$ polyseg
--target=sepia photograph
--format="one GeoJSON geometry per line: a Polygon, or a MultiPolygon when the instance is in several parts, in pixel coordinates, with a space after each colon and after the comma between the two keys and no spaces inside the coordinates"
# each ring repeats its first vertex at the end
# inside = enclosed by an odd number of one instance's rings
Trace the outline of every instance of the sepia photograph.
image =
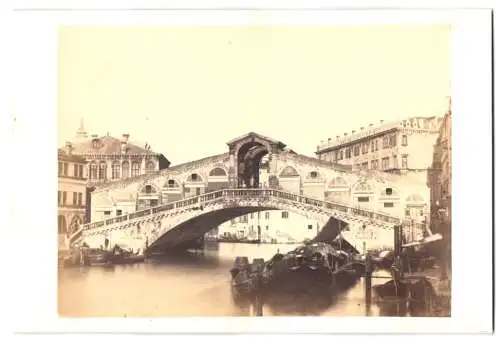
{"type": "Polygon", "coordinates": [[[61,316],[365,315],[398,316],[450,316],[451,291],[451,144],[452,100],[450,90],[450,27],[443,25],[425,26],[366,26],[275,27],[271,26],[213,27],[61,27],[59,31],[58,192],[59,276],[58,303],[61,316]]]}
{"type": "MultiPolygon", "coordinates": [[[[484,195],[465,195],[464,169],[454,165],[457,155],[456,120],[463,120],[463,93],[456,84],[456,18],[439,13],[426,17],[423,13],[375,11],[309,13],[258,11],[210,13],[159,12],[157,16],[144,10],[135,17],[127,13],[100,15],[53,14],[52,36],[54,133],[52,153],[47,162],[58,166],[46,170],[54,197],[46,197],[48,222],[38,227],[56,243],[43,247],[52,258],[48,267],[53,268],[54,316],[80,330],[78,319],[260,318],[269,321],[275,317],[347,319],[390,318],[404,331],[418,331],[417,325],[404,325],[414,318],[457,319],[455,303],[463,298],[463,271],[479,259],[471,240],[479,236],[490,242],[488,222],[472,227],[462,217],[464,199],[470,204],[484,195]],[[458,208],[452,211],[452,191],[458,191],[458,208]]],[[[448,324],[435,322],[435,330],[448,324]]],[[[222,324],[212,329],[230,329],[222,324]]]]}

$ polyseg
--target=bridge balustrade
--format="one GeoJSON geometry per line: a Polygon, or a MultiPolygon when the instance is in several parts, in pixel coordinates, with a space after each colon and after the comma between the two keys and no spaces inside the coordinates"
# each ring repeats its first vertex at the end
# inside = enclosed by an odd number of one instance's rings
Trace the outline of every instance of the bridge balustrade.
{"type": "MultiPolygon", "coordinates": [[[[165,204],[130,214],[83,225],[85,230],[103,227],[103,226],[126,221],[165,211],[188,207],[200,203],[208,203],[223,198],[234,198],[249,197],[254,198],[273,197],[301,203],[315,207],[324,207],[328,209],[349,213],[394,224],[401,224],[401,219],[384,214],[359,208],[353,208],[343,204],[329,202],[298,195],[291,193],[273,189],[223,189],[170,203],[165,204]]],[[[426,224],[412,223],[414,227],[423,228],[426,224]]]]}
{"type": "Polygon", "coordinates": [[[170,204],[166,204],[162,205],[159,207],[152,208],[152,212],[155,213],[166,211],[174,209],[175,205],[172,203],[168,203],[170,204]]]}
{"type": "Polygon", "coordinates": [[[146,216],[151,214],[152,213],[152,209],[147,209],[131,214],[129,214],[129,219],[132,219],[146,216]]]}
{"type": "Polygon", "coordinates": [[[327,202],[326,201],[325,206],[327,209],[336,210],[340,211],[345,212],[347,213],[349,208],[348,207],[343,205],[337,204],[331,202],[327,202]]]}

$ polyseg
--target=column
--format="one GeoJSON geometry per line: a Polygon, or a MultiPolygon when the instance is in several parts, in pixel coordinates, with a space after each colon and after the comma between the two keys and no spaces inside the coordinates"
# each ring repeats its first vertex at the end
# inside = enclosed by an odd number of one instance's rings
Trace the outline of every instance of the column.
{"type": "Polygon", "coordinates": [[[142,155],[141,162],[141,169],[140,174],[145,174],[146,172],[146,158],[143,156],[142,155]]]}
{"type": "Polygon", "coordinates": [[[237,166],[236,153],[235,149],[231,145],[230,149],[229,154],[230,152],[229,160],[228,175],[228,179],[229,187],[232,188],[236,188],[238,184],[237,183],[237,166]]]}
{"type": "Polygon", "coordinates": [[[106,172],[106,179],[108,180],[112,180],[112,165],[114,161],[115,160],[107,160],[106,163],[107,167],[106,172]]]}
{"type": "Polygon", "coordinates": [[[278,188],[279,186],[279,182],[277,172],[278,172],[277,167],[277,146],[273,144],[271,146],[271,151],[269,151],[269,179],[268,184],[270,188],[278,188]]]}

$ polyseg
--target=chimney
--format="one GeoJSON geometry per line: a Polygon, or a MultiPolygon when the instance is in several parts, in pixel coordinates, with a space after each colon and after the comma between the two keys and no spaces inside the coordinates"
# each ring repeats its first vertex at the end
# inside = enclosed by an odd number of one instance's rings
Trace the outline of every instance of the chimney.
{"type": "Polygon", "coordinates": [[[364,129],[364,127],[360,127],[360,130],[363,131],[364,129]]]}
{"type": "Polygon", "coordinates": [[[372,127],[374,125],[371,123],[370,122],[369,127],[372,127]]]}
{"type": "Polygon", "coordinates": [[[380,120],[380,124],[383,124],[384,122],[384,120],[380,120]]]}
{"type": "Polygon", "coordinates": [[[123,133],[122,136],[123,142],[126,142],[124,143],[128,142],[129,136],[129,134],[123,133]]]}
{"type": "Polygon", "coordinates": [[[344,133],[344,137],[346,137],[348,134],[349,133],[344,133]]]}
{"type": "Polygon", "coordinates": [[[72,154],[73,146],[72,148],[72,143],[70,142],[66,142],[66,144],[65,144],[68,154],[72,154]]]}
{"type": "Polygon", "coordinates": [[[340,136],[336,136],[337,141],[340,140],[340,136]]]}
{"type": "Polygon", "coordinates": [[[97,139],[98,138],[98,134],[93,134],[91,135],[92,139],[97,139]]]}
{"type": "Polygon", "coordinates": [[[353,136],[356,132],[355,130],[352,130],[352,131],[353,136]]]}
{"type": "Polygon", "coordinates": [[[328,142],[331,142],[331,138],[328,138],[328,142]]]}

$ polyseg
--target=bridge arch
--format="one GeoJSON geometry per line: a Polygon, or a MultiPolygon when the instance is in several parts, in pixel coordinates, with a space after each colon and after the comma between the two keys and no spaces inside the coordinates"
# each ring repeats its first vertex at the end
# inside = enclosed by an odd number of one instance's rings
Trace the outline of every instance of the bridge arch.
{"type": "Polygon", "coordinates": [[[326,188],[325,198],[330,201],[341,203],[346,203],[346,204],[350,202],[350,186],[344,178],[340,176],[336,176],[331,179],[326,188]]]}
{"type": "Polygon", "coordinates": [[[285,165],[278,173],[278,177],[280,188],[286,191],[299,194],[301,193],[301,180],[302,178],[300,172],[296,166],[289,165],[285,165]]]}
{"type": "Polygon", "coordinates": [[[360,180],[352,186],[352,196],[353,206],[369,210],[373,210],[375,208],[374,203],[376,199],[375,196],[375,187],[370,181],[366,180],[360,180]]]}
{"type": "Polygon", "coordinates": [[[215,191],[220,189],[229,188],[229,181],[228,170],[222,165],[217,165],[211,169],[208,173],[207,182],[207,187],[206,191],[209,192],[215,191]]]}
{"type": "Polygon", "coordinates": [[[316,198],[324,198],[325,194],[325,188],[326,178],[323,173],[316,169],[310,169],[305,175],[302,179],[302,185],[303,195],[316,198]]]}
{"type": "Polygon", "coordinates": [[[183,189],[184,197],[188,197],[197,196],[205,193],[206,185],[206,181],[204,177],[198,172],[194,171],[189,173],[185,180],[183,185],[183,189]]]}
{"type": "Polygon", "coordinates": [[[198,172],[193,172],[189,173],[185,180],[185,183],[203,183],[205,182],[205,178],[198,172]]]}
{"type": "Polygon", "coordinates": [[[426,216],[426,209],[427,205],[423,197],[420,194],[414,193],[406,197],[405,202],[405,207],[404,216],[409,219],[420,220],[424,220],[426,216]]]}
{"type": "Polygon", "coordinates": [[[169,175],[164,181],[162,188],[162,202],[164,203],[176,201],[183,199],[183,192],[182,183],[175,177],[169,175]]]}
{"type": "Polygon", "coordinates": [[[391,184],[383,184],[379,189],[377,202],[376,209],[396,216],[400,216],[401,207],[401,203],[400,194],[399,190],[391,184]]]}
{"type": "Polygon", "coordinates": [[[209,171],[209,177],[226,177],[228,176],[228,172],[226,171],[225,167],[221,166],[217,166],[215,167],[209,171]]]}
{"type": "Polygon", "coordinates": [[[140,210],[160,205],[162,201],[162,191],[160,187],[153,183],[148,181],[140,185],[137,195],[137,201],[136,206],[137,210],[140,210]]]}
{"type": "Polygon", "coordinates": [[[162,248],[179,245],[196,239],[223,223],[244,215],[265,211],[283,211],[292,212],[318,221],[323,232],[329,223],[333,226],[327,229],[337,229],[347,224],[338,218],[332,218],[329,214],[325,213],[302,210],[299,207],[276,202],[274,203],[258,201],[249,201],[244,204],[234,204],[228,203],[218,206],[209,206],[194,210],[186,211],[183,218],[180,217],[172,223],[165,221],[158,220],[150,223],[152,235],[147,239],[153,243],[150,245],[151,249],[162,248]]]}
{"type": "Polygon", "coordinates": [[[279,177],[284,177],[282,178],[289,177],[300,177],[300,174],[296,166],[288,165],[283,166],[281,169],[278,173],[279,177]]]}

